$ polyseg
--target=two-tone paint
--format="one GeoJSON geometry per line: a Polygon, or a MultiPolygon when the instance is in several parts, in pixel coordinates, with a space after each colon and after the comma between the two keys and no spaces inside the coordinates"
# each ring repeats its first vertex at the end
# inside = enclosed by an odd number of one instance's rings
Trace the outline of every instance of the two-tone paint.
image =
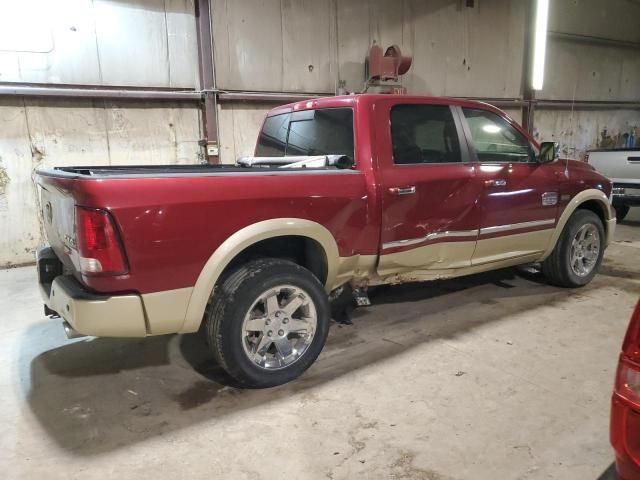
{"type": "MultiPolygon", "coordinates": [[[[549,254],[571,212],[586,202],[600,214],[610,238],[614,225],[608,202],[610,182],[583,163],[559,160],[552,163],[481,164],[462,126],[463,115],[456,115],[464,162],[447,164],[397,165],[393,162],[388,112],[396,104],[445,104],[456,110],[465,107],[485,109],[502,116],[537,148],[536,142],[505,114],[489,105],[457,99],[382,95],[358,95],[306,101],[276,108],[269,115],[305,109],[345,107],[354,108],[355,169],[347,170],[278,171],[257,169],[147,175],[113,175],[103,178],[56,171],[39,171],[36,176],[44,202],[54,207],[45,225],[51,245],[59,257],[88,291],[115,296],[126,296],[141,302],[145,322],[135,331],[142,335],[198,330],[210,294],[223,270],[246,249],[265,239],[286,236],[307,237],[320,247],[326,268],[323,280],[327,293],[343,283],[370,284],[449,277],[538,260],[549,254]],[[82,276],[71,262],[73,230],[73,205],[109,210],[122,239],[129,269],[124,276],[82,276]]],[[[120,320],[99,335],[117,335],[120,320]]]]}

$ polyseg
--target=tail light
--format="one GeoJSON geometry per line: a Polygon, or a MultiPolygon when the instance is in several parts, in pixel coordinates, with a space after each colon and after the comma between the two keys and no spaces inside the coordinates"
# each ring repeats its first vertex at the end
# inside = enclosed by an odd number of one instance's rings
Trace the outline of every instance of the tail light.
{"type": "Polygon", "coordinates": [[[612,446],[616,452],[616,468],[621,478],[630,479],[640,479],[640,301],[639,301],[632,316],[623,344],[616,375],[611,412],[610,434],[612,446]]]}
{"type": "Polygon", "coordinates": [[[639,301],[634,311],[623,342],[622,351],[623,355],[627,357],[632,361],[640,363],[640,301],[639,301]]]}
{"type": "Polygon", "coordinates": [[[615,391],[619,395],[640,408],[640,366],[628,360],[623,356],[620,360],[616,377],[615,391]]]}
{"type": "Polygon", "coordinates": [[[127,273],[127,264],[122,246],[111,216],[107,211],[82,207],[76,207],[76,232],[80,269],[81,273],[88,275],[117,275],[127,273]]]}

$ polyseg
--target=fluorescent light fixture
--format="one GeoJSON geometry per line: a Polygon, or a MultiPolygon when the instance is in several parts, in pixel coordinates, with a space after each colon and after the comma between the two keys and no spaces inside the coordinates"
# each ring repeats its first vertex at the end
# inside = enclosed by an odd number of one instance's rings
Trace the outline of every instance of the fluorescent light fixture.
{"type": "Polygon", "coordinates": [[[532,87],[535,90],[541,90],[543,87],[545,58],[546,50],[547,28],[549,4],[549,0],[536,0],[535,23],[534,50],[533,60],[532,87]]]}

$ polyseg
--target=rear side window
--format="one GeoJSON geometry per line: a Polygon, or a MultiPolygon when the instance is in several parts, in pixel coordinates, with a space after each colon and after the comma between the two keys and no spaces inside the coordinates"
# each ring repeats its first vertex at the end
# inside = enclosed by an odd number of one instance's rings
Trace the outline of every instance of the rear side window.
{"type": "Polygon", "coordinates": [[[290,114],[277,115],[266,118],[262,130],[260,134],[256,151],[256,156],[284,156],[285,152],[290,114]]]}
{"type": "Polygon", "coordinates": [[[508,163],[527,162],[534,159],[534,152],[528,140],[518,131],[500,116],[486,110],[463,108],[463,112],[470,129],[472,139],[479,161],[485,163],[508,163]]]}
{"type": "Polygon", "coordinates": [[[266,118],[256,149],[256,156],[288,156],[343,155],[354,159],[353,112],[352,108],[332,108],[326,109],[309,110],[272,116],[266,118]]]}
{"type": "Polygon", "coordinates": [[[429,164],[462,162],[458,134],[450,107],[445,105],[395,105],[391,111],[391,132],[394,163],[399,164],[429,164]]]}

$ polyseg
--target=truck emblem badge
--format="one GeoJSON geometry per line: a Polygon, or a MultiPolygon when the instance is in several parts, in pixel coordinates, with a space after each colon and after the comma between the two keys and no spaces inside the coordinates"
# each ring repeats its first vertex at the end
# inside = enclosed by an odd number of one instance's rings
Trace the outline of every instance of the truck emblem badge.
{"type": "Polygon", "coordinates": [[[558,200],[558,193],[556,192],[546,192],[542,194],[542,205],[545,206],[552,206],[557,204],[558,200]]]}

